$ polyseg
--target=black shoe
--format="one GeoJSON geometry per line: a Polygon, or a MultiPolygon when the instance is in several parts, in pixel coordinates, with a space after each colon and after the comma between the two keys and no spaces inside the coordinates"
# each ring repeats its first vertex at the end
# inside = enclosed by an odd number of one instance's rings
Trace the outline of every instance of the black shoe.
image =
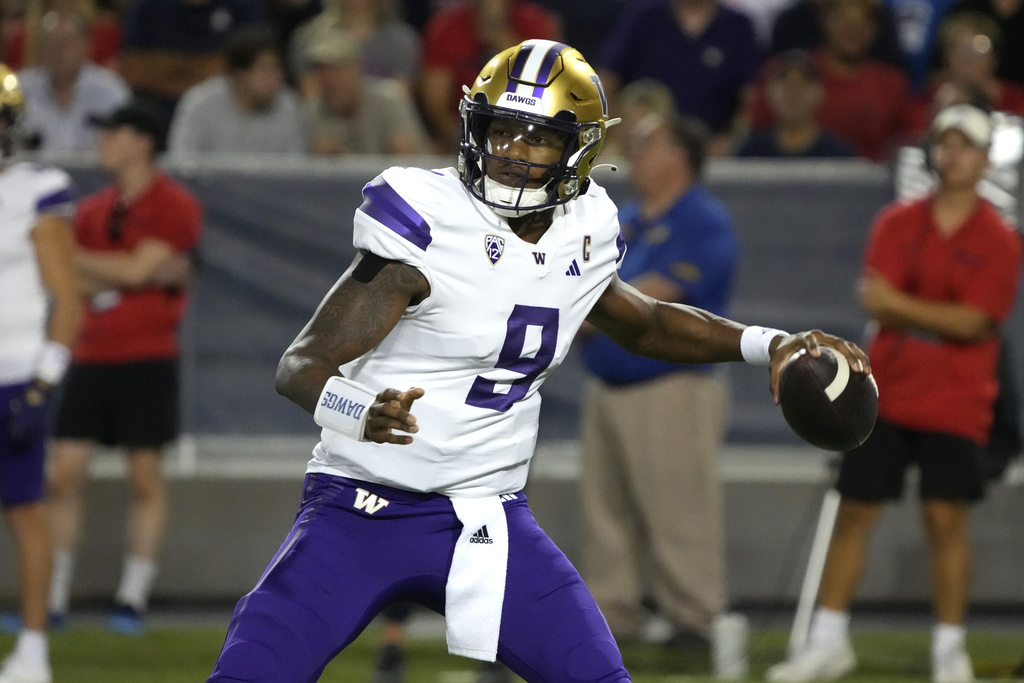
{"type": "Polygon", "coordinates": [[[504,665],[499,662],[483,662],[479,668],[476,683],[511,683],[512,679],[512,674],[504,665]]]}
{"type": "Polygon", "coordinates": [[[378,653],[374,671],[369,683],[403,683],[405,679],[405,654],[401,645],[389,644],[381,647],[378,653]]]}

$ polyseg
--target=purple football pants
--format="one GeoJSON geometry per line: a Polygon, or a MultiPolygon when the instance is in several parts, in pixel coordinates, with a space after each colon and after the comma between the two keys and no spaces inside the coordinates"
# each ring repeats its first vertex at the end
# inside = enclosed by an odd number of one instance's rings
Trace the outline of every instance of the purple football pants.
{"type": "Polygon", "coordinates": [[[27,384],[0,386],[0,507],[5,509],[42,500],[44,493],[44,475],[46,434],[41,434],[29,444],[16,444],[11,441],[8,432],[8,407],[11,400],[23,393],[27,384]]]}
{"type": "MultiPolygon", "coordinates": [[[[446,582],[454,547],[462,527],[448,498],[434,494],[420,494],[324,474],[307,475],[302,503],[293,527],[254,589],[238,602],[210,683],[304,683],[317,681],[327,664],[362,632],[372,619],[389,604],[412,602],[443,614],[446,582]]],[[[575,568],[537,525],[521,492],[504,503],[509,533],[509,556],[498,652],[499,659],[529,683],[622,683],[630,680],[608,626],[575,568]]]]}

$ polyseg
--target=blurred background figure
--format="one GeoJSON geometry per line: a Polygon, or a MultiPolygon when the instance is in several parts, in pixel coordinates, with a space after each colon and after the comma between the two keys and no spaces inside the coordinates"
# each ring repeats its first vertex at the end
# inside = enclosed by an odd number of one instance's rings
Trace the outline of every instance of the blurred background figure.
{"type": "Polygon", "coordinates": [[[94,64],[88,58],[88,25],[86,17],[76,12],[51,11],[43,18],[39,40],[40,65],[23,70],[19,77],[27,101],[23,129],[31,147],[45,151],[94,150],[96,141],[95,130],[89,123],[89,117],[106,115],[126,102],[132,96],[129,87],[117,74],[94,64]]]}
{"type": "Polygon", "coordinates": [[[765,157],[784,158],[807,157],[850,157],[855,155],[849,145],[836,136],[822,129],[817,118],[824,99],[824,90],[817,68],[809,54],[802,50],[794,49],[784,53],[772,62],[765,92],[773,123],[772,127],[753,131],[736,152],[737,157],[765,157]]]}
{"type": "Polygon", "coordinates": [[[372,77],[364,73],[357,42],[343,31],[320,34],[317,42],[309,47],[308,56],[316,86],[308,105],[311,134],[310,151],[316,154],[364,154],[397,155],[425,154],[430,151],[429,142],[409,90],[392,79],[372,77]]]}
{"type": "Polygon", "coordinates": [[[322,13],[299,27],[293,37],[288,54],[289,67],[298,77],[300,91],[305,95],[315,92],[315,75],[310,53],[311,48],[339,33],[344,33],[356,42],[356,51],[365,73],[371,77],[392,79],[412,93],[419,76],[419,64],[421,44],[419,34],[403,20],[395,0],[326,0],[326,5],[322,13]]]}
{"type": "Polygon", "coordinates": [[[90,301],[56,416],[49,486],[55,553],[49,607],[53,621],[61,623],[68,611],[76,550],[80,542],[82,502],[91,457],[99,444],[126,449],[131,494],[123,571],[115,597],[110,629],[124,634],[140,634],[157,568],[167,512],[167,494],[161,466],[162,448],[178,436],[178,326],[187,304],[188,254],[199,242],[201,207],[188,191],[159,170],[154,160],[166,127],[157,108],[133,101],[96,123],[101,127],[98,144],[100,165],[114,177],[114,183],[81,200],[73,221],[78,248],[76,267],[79,288],[90,301]]]}
{"type": "MultiPolygon", "coordinates": [[[[827,10],[836,0],[798,0],[791,7],[780,13],[773,27],[770,51],[772,55],[796,48],[813,50],[826,45],[826,22],[827,10]]],[[[870,0],[876,28],[867,47],[867,56],[900,69],[905,69],[906,60],[899,43],[895,20],[890,9],[879,0],[870,0]]]]}
{"type": "MultiPolygon", "coordinates": [[[[710,366],[683,366],[632,355],[593,330],[581,348],[581,360],[594,377],[583,392],[581,437],[582,573],[619,644],[642,639],[647,615],[643,601],[649,596],[675,632],[670,643],[679,648],[706,651],[712,618],[725,607],[724,525],[719,456],[726,427],[727,381],[710,366]]],[[[726,315],[738,260],[738,246],[729,212],[701,184],[708,130],[701,122],[689,118],[651,113],[634,125],[626,143],[632,183],[639,200],[620,209],[620,221],[627,248],[618,276],[647,295],[726,315]]]]}
{"type": "Polygon", "coordinates": [[[87,30],[87,54],[90,61],[105,68],[113,69],[117,67],[121,41],[120,21],[116,14],[108,9],[100,7],[92,0],[28,0],[24,17],[6,24],[3,45],[4,60],[8,67],[16,71],[40,64],[43,18],[51,12],[80,14],[85,19],[87,30]]]}
{"type": "Polygon", "coordinates": [[[432,16],[424,30],[421,77],[418,94],[423,115],[438,154],[449,154],[457,151],[460,138],[459,102],[463,96],[462,85],[471,86],[480,70],[494,54],[527,39],[559,40],[560,36],[557,16],[537,5],[523,0],[464,0],[432,16]]]}
{"type": "MultiPolygon", "coordinates": [[[[848,143],[859,156],[876,161],[886,160],[898,144],[914,132],[915,106],[908,78],[902,70],[872,58],[869,53],[877,32],[878,0],[830,0],[824,11],[825,46],[811,53],[824,88],[824,98],[817,118],[823,128],[848,143]]],[[[774,124],[764,85],[774,66],[770,61],[759,79],[760,88],[754,103],[753,121],[755,126],[764,128],[774,124]]]]}
{"type": "Polygon", "coordinates": [[[856,659],[849,637],[849,611],[866,562],[870,536],[887,503],[901,499],[906,469],[915,464],[920,472],[919,491],[931,562],[933,629],[931,649],[932,683],[970,683],[975,679],[966,646],[964,621],[968,603],[972,555],[968,525],[971,506],[984,498],[987,473],[983,449],[989,437],[998,387],[996,370],[1000,344],[998,330],[1013,308],[1021,266],[1021,238],[976,190],[988,166],[992,131],[988,114],[970,105],[956,105],[940,112],[931,127],[931,156],[938,182],[932,195],[913,202],[897,201],[884,208],[872,226],[859,291],[861,305],[873,320],[868,350],[879,391],[878,422],[865,444],[844,455],[836,485],[841,499],[825,563],[818,600],[805,646],[767,672],[768,681],[798,683],[837,678],[856,668],[856,659]]]}
{"type": "Polygon", "coordinates": [[[735,146],[735,139],[746,132],[747,104],[760,63],[761,57],[752,22],[745,15],[714,0],[646,0],[627,5],[620,19],[609,33],[599,61],[602,80],[613,103],[620,86],[642,78],[652,78],[666,84],[673,93],[677,109],[682,113],[700,119],[709,127],[714,137],[709,144],[709,154],[716,155],[725,154],[735,146]]]}
{"type": "Polygon", "coordinates": [[[305,153],[308,148],[308,131],[305,111],[296,93],[285,84],[282,60],[274,32],[267,27],[255,25],[240,28],[225,42],[224,52],[227,69],[225,74],[214,76],[191,89],[184,95],[173,118],[168,139],[168,151],[172,154],[204,152],[217,153],[305,153]]]}
{"type": "Polygon", "coordinates": [[[172,115],[178,100],[187,90],[223,70],[222,49],[229,34],[242,25],[259,22],[263,17],[263,10],[259,0],[132,0],[123,23],[123,43],[118,69],[137,95],[149,99],[161,107],[168,118],[172,115]]]}
{"type": "Polygon", "coordinates": [[[617,95],[613,113],[622,119],[620,123],[608,129],[608,138],[601,153],[610,156],[622,156],[626,154],[628,141],[636,125],[650,114],[656,114],[664,118],[670,118],[677,113],[672,92],[665,84],[653,79],[641,79],[625,85],[617,95]]]}
{"type": "Polygon", "coordinates": [[[894,18],[900,48],[905,58],[905,66],[915,92],[921,92],[927,85],[933,65],[938,30],[948,8],[954,0],[886,0],[887,5],[894,18]]]}
{"type": "Polygon", "coordinates": [[[949,9],[947,15],[951,17],[962,12],[974,12],[987,16],[996,22],[1001,34],[1004,38],[997,47],[996,55],[997,63],[996,75],[1001,78],[1024,86],[1024,42],[1021,38],[1024,34],[1024,0],[958,0],[949,9]]]}
{"type": "Polygon", "coordinates": [[[50,683],[52,678],[46,633],[47,612],[46,599],[52,561],[50,533],[44,502],[44,468],[51,392],[62,381],[82,319],[82,309],[74,275],[74,244],[68,222],[73,209],[70,179],[63,171],[23,162],[10,167],[7,160],[16,147],[14,128],[22,106],[22,95],[12,72],[0,64],[0,140],[3,170],[0,174],[0,302],[0,506],[14,540],[19,581],[19,633],[14,652],[0,664],[0,683],[50,683]]]}
{"type": "Polygon", "coordinates": [[[951,16],[943,22],[940,32],[941,69],[935,73],[926,95],[926,101],[933,113],[953,103],[971,102],[984,104],[986,108],[1024,116],[1024,86],[997,76],[997,58],[1003,38],[996,22],[986,15],[970,12],[961,12],[951,16]]]}

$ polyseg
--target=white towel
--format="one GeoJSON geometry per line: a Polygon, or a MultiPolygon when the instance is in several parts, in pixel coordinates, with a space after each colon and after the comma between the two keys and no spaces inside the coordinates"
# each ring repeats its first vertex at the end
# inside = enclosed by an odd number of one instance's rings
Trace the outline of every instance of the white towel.
{"type": "Polygon", "coordinates": [[[449,653],[486,661],[495,661],[496,657],[504,598],[508,557],[508,529],[504,509],[498,495],[482,498],[451,498],[456,515],[464,526],[456,543],[446,587],[446,633],[449,653]]]}

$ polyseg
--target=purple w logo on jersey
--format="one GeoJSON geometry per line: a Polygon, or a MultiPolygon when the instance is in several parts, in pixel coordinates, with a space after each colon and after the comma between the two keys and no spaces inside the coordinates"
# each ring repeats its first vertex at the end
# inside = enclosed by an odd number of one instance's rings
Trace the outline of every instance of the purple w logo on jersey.
{"type": "Polygon", "coordinates": [[[485,250],[488,257],[492,264],[496,264],[502,255],[505,242],[503,238],[499,236],[489,234],[485,236],[485,250]]]}

